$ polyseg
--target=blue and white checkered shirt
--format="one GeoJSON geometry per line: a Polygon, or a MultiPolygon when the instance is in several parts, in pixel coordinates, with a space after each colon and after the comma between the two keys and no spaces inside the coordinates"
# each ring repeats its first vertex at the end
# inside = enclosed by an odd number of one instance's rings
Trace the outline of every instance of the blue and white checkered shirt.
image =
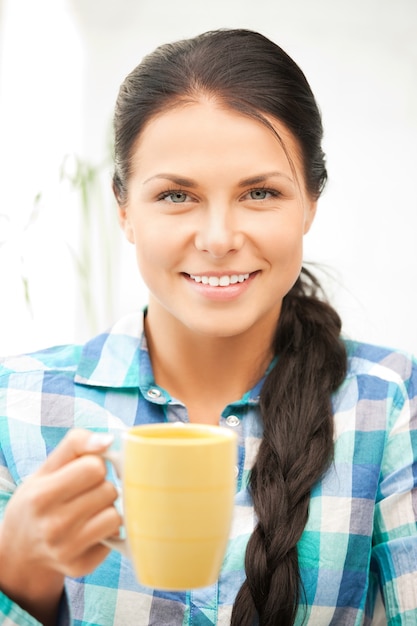
{"type": "MultiPolygon", "coordinates": [[[[308,521],[298,546],[300,567],[307,601],[307,624],[317,626],[370,624],[380,588],[386,608],[389,625],[417,625],[417,362],[407,355],[368,345],[346,341],[350,362],[346,379],[333,398],[335,429],[334,463],[313,490],[308,521]]],[[[0,515],[17,486],[37,468],[70,428],[79,427],[99,431],[119,429],[134,424],[188,419],[185,406],[155,384],[143,333],[141,313],[121,319],[108,333],[100,335],[82,347],[72,345],[48,349],[34,354],[4,359],[0,374],[0,515]]],[[[67,578],[60,624],[107,626],[113,625],[206,626],[229,624],[233,601],[243,581],[245,547],[256,522],[247,483],[262,433],[258,402],[262,382],[224,410],[219,422],[237,431],[239,438],[239,471],[232,532],[219,580],[215,585],[195,591],[174,593],[141,587],[136,581],[130,562],[114,551],[92,574],[78,579],[67,578]]],[[[19,626],[38,624],[31,616],[0,593],[0,623],[19,626]]],[[[302,624],[302,609],[296,624],[302,624]]]]}

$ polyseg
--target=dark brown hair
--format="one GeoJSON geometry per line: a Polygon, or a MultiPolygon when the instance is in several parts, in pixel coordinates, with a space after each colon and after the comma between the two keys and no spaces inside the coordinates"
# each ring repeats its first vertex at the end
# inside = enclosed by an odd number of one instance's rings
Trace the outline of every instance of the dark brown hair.
{"type": "MultiPolygon", "coordinates": [[[[248,543],[245,561],[246,579],[237,596],[232,615],[232,626],[252,626],[257,620],[261,626],[292,626],[300,603],[304,601],[298,563],[297,545],[307,520],[311,488],[331,463],[333,448],[333,421],[331,395],[341,383],[346,373],[346,353],[340,337],[341,324],[339,316],[324,299],[319,283],[304,267],[298,279],[284,299],[274,339],[275,366],[268,374],[261,393],[261,412],[264,432],[255,464],[251,471],[250,488],[257,520],[257,525],[248,543]]],[[[120,204],[126,201],[132,156],[137,138],[148,121],[157,114],[183,102],[198,101],[202,95],[214,98],[223,105],[259,120],[272,129],[265,116],[271,116],[279,120],[292,132],[301,150],[305,185],[312,198],[318,198],[327,179],[324,156],[321,146],[323,132],[320,113],[309,85],[301,69],[280,47],[259,33],[243,29],[223,29],[205,33],[194,38],[160,46],[132,71],[121,86],[114,116],[115,144],[115,169],[112,186],[120,204]]]]}

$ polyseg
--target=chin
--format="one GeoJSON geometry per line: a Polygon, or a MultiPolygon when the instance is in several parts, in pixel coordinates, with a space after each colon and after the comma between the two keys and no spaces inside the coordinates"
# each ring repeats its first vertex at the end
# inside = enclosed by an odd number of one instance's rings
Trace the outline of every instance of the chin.
{"type": "Polygon", "coordinates": [[[252,324],[242,324],[242,322],[235,319],[227,323],[218,321],[210,320],[210,322],[205,324],[191,324],[187,325],[190,331],[203,337],[214,339],[224,339],[242,336],[253,327],[252,324]]]}

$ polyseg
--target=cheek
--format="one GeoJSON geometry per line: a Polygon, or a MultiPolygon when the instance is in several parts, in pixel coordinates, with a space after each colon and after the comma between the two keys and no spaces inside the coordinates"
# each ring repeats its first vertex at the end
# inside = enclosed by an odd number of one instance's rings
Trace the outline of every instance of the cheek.
{"type": "Polygon", "coordinates": [[[135,242],[136,256],[140,272],[143,276],[150,275],[154,271],[156,272],[173,264],[175,257],[175,239],[173,235],[172,229],[154,227],[145,221],[144,222],[135,224],[135,242]]]}
{"type": "Polygon", "coordinates": [[[286,265],[299,264],[302,257],[303,249],[303,225],[300,223],[283,226],[285,225],[265,227],[263,234],[264,246],[265,253],[269,256],[272,262],[278,262],[286,265]]]}

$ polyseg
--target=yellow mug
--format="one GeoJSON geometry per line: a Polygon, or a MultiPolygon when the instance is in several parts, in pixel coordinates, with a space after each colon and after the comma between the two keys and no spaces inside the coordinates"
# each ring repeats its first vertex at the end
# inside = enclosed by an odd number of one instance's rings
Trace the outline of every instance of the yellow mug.
{"type": "Polygon", "coordinates": [[[113,463],[122,481],[123,516],[127,540],[105,540],[106,545],[117,550],[132,560],[138,581],[143,585],[164,590],[185,590],[211,585],[217,580],[229,537],[235,492],[235,469],[237,457],[237,438],[234,432],[224,427],[198,424],[184,424],[179,422],[133,426],[122,434],[123,444],[120,451],[110,451],[104,456],[113,463]]]}

